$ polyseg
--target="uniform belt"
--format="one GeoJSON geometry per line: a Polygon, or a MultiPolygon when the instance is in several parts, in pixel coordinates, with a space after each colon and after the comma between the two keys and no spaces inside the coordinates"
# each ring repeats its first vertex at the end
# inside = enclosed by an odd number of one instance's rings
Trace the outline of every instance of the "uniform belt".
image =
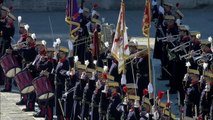
{"type": "Polygon", "coordinates": [[[92,103],[91,106],[94,107],[98,108],[99,106],[99,105],[92,103]]]}
{"type": "Polygon", "coordinates": [[[83,98],[79,97],[74,97],[75,100],[81,100],[83,98]]]}
{"type": "Polygon", "coordinates": [[[86,104],[90,105],[90,103],[92,102],[88,101],[83,100],[82,102],[86,104]]]}

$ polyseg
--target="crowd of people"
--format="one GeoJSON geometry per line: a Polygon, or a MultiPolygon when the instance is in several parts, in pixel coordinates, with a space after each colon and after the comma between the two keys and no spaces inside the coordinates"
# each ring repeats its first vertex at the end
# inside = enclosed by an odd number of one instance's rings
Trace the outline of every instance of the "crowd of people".
{"type": "Polygon", "coordinates": [[[166,2],[162,2],[157,5],[157,2],[153,1],[152,5],[153,5],[152,11],[153,19],[152,19],[155,24],[156,29],[155,42],[154,54],[153,58],[159,59],[161,62],[161,76],[158,80],[170,80],[168,85],[170,88],[170,94],[179,93],[180,95],[180,103],[182,107],[186,106],[185,116],[192,118],[194,116],[200,119],[212,119],[212,85],[212,77],[204,73],[208,72],[212,74],[212,65],[213,67],[212,54],[213,51],[212,46],[212,38],[210,37],[206,40],[201,40],[201,33],[198,31],[190,31],[189,26],[184,23],[184,14],[179,10],[179,6],[178,2],[175,6],[173,4],[166,2]],[[197,72],[192,72],[191,70],[195,70],[197,72]]]}
{"type": "MultiPolygon", "coordinates": [[[[24,105],[27,107],[22,111],[35,111],[34,118],[35,117],[44,117],[48,120],[56,119],[77,120],[83,119],[88,120],[142,120],[175,119],[171,112],[170,101],[162,105],[160,101],[165,93],[161,90],[156,97],[152,97],[149,87],[148,50],[144,47],[141,49],[137,42],[129,42],[131,57],[127,60],[125,65],[126,71],[126,85],[121,85],[121,79],[125,79],[118,71],[118,61],[111,56],[110,48],[114,38],[114,32],[111,33],[111,39],[104,43],[101,39],[103,35],[102,27],[103,23],[100,22],[100,15],[97,11],[95,6],[90,10],[84,7],[79,8],[80,28],[71,36],[76,40],[70,40],[67,47],[61,46],[61,40],[58,38],[53,44],[53,48],[48,48],[46,41],[37,39],[35,34],[30,31],[28,24],[24,23],[21,17],[16,18],[7,7],[3,6],[3,0],[0,0],[0,6],[1,10],[0,15],[0,40],[1,58],[0,62],[1,66],[1,77],[4,82],[5,88],[0,92],[10,92],[12,89],[12,81],[14,80],[20,91],[20,101],[15,105],[24,105]],[[18,26],[20,38],[15,45],[11,45],[15,31],[14,22],[18,19],[18,26]],[[38,103],[39,111],[35,110],[35,103],[38,103]]],[[[183,112],[183,116],[199,119],[212,119],[213,108],[212,97],[212,78],[211,74],[206,75],[212,68],[212,59],[211,42],[203,44],[199,38],[200,33],[196,31],[189,31],[189,27],[181,24],[184,17],[183,13],[168,2],[159,3],[152,1],[152,19],[156,26],[156,38],[153,58],[161,59],[162,75],[160,80],[169,79],[170,82],[169,87],[171,88],[168,94],[172,94],[178,92],[180,96],[180,111],[183,112]],[[183,109],[185,108],[185,115],[183,109]]]]}

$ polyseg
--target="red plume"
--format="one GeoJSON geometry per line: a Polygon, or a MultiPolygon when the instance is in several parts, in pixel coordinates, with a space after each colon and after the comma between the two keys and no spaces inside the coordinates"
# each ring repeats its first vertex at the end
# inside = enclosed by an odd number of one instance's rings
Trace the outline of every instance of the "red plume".
{"type": "Polygon", "coordinates": [[[126,85],[124,87],[123,85],[123,90],[126,94],[128,90],[128,89],[126,85]]]}
{"type": "Polygon", "coordinates": [[[172,103],[171,102],[167,102],[166,105],[167,109],[168,108],[170,107],[172,103]]]}
{"type": "Polygon", "coordinates": [[[162,99],[163,96],[165,92],[163,91],[159,91],[158,94],[158,98],[161,99],[162,99]]]}
{"type": "Polygon", "coordinates": [[[143,92],[144,97],[146,95],[148,95],[148,89],[144,89],[143,92]]]}
{"type": "Polygon", "coordinates": [[[102,73],[102,77],[103,79],[107,79],[107,74],[106,73],[102,73]]]}
{"type": "Polygon", "coordinates": [[[98,4],[96,3],[93,4],[93,9],[96,9],[98,6],[98,4]]]}
{"type": "Polygon", "coordinates": [[[180,5],[179,3],[176,3],[176,7],[177,9],[181,6],[180,5]]]}

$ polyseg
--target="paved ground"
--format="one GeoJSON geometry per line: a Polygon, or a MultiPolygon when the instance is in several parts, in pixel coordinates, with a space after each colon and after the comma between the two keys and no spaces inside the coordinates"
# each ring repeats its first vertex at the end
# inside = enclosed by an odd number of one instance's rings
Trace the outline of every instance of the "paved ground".
{"type": "Polygon", "coordinates": [[[0,91],[0,120],[44,120],[43,118],[36,118],[36,119],[33,117],[33,113],[35,112],[23,112],[22,109],[26,107],[24,106],[18,106],[14,104],[18,101],[19,101],[20,97],[20,95],[16,93],[1,93],[0,91]]]}

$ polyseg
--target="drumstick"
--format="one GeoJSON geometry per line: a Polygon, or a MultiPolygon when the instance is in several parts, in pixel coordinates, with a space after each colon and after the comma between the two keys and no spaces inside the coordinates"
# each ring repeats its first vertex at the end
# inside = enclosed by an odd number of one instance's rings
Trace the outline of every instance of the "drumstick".
{"type": "Polygon", "coordinates": [[[64,113],[60,99],[58,99],[59,105],[63,116],[64,120],[66,120],[64,117],[64,113]]]}

